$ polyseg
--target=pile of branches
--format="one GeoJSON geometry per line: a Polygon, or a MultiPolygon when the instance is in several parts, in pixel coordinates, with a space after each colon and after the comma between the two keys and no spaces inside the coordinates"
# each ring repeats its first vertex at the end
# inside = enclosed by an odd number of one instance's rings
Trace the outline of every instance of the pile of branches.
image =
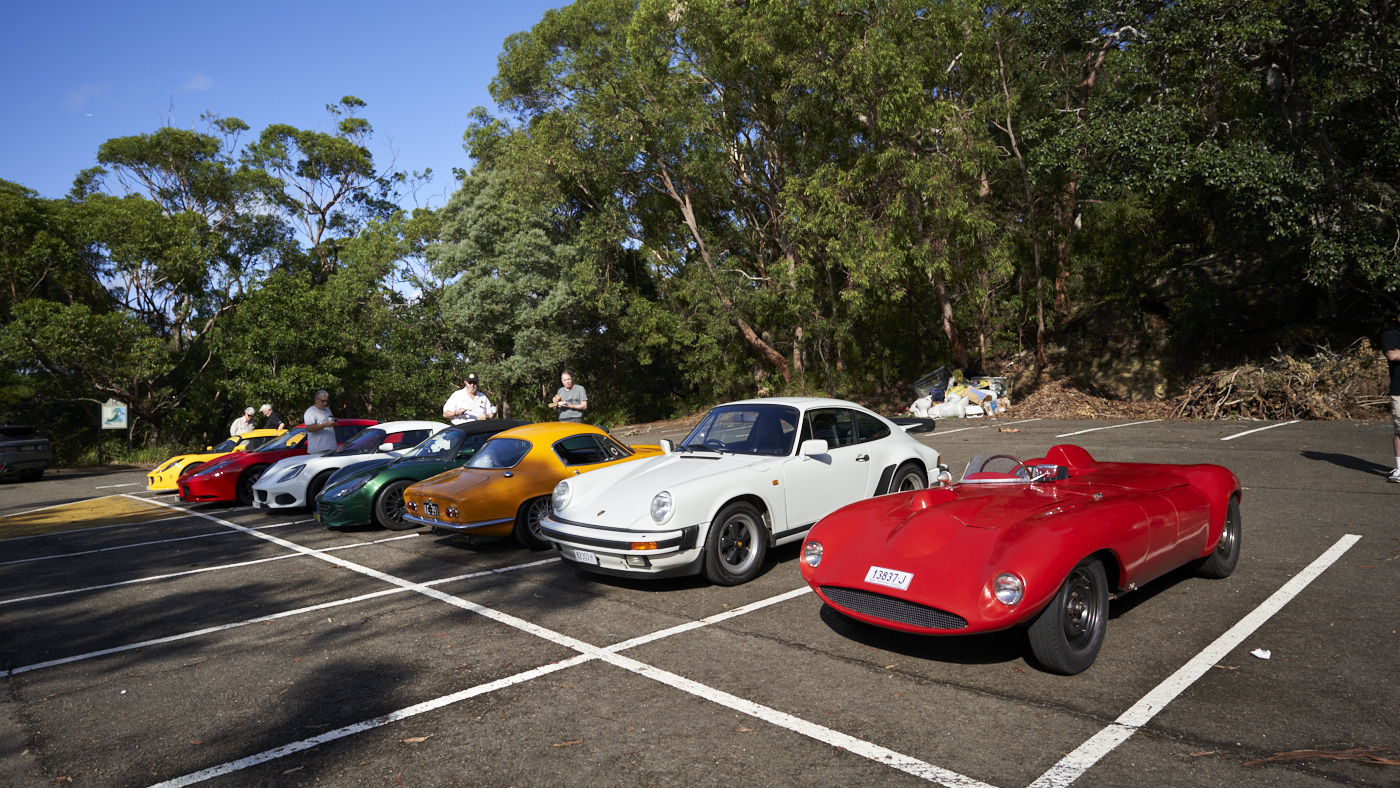
{"type": "Polygon", "coordinates": [[[1019,398],[1007,409],[1006,416],[1013,418],[1040,418],[1063,419],[1094,418],[1165,418],[1171,413],[1172,403],[1153,401],[1132,401],[1100,396],[1076,387],[1070,382],[1060,379],[1048,379],[1036,386],[1026,396],[1019,398]]]}
{"type": "Polygon", "coordinates": [[[1389,399],[1385,393],[1388,380],[1387,367],[1381,355],[1365,338],[1340,354],[1320,346],[1311,357],[1277,356],[1266,365],[1246,365],[1216,372],[1192,381],[1177,399],[1171,415],[1175,417],[1207,419],[1236,418],[1279,420],[1310,419],[1372,419],[1380,417],[1389,399]]]}

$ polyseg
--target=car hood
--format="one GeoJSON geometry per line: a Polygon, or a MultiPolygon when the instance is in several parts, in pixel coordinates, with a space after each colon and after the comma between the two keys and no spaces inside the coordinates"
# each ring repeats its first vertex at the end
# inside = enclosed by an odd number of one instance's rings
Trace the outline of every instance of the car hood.
{"type": "MultiPolygon", "coordinates": [[[[706,452],[687,452],[643,458],[568,478],[574,489],[567,509],[558,513],[561,517],[587,523],[624,527],[647,515],[652,498],[659,492],[670,491],[676,498],[677,514],[666,527],[691,524],[680,520],[693,506],[687,504],[686,488],[696,482],[724,474],[745,474],[766,471],[787,458],[730,454],[718,455],[706,452]],[[607,512],[606,518],[600,517],[599,512],[607,512]]],[[[647,517],[639,526],[651,531],[659,527],[647,517]]]]}

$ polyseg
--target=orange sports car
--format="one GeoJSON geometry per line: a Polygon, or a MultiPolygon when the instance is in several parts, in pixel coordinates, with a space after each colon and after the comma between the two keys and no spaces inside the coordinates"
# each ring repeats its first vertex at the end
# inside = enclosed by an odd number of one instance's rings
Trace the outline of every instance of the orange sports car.
{"type": "Polygon", "coordinates": [[[660,446],[624,446],[598,427],[571,422],[550,422],[526,425],[505,431],[489,439],[466,466],[450,470],[405,488],[405,521],[430,526],[437,532],[457,532],[486,536],[508,536],[512,534],[530,550],[545,550],[551,545],[540,532],[540,521],[551,512],[551,495],[556,484],[566,477],[662,453],[660,446]]]}

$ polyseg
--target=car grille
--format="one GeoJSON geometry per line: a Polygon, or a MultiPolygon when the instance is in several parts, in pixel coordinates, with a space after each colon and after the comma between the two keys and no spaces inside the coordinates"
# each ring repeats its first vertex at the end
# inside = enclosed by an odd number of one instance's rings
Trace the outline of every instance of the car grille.
{"type": "Polygon", "coordinates": [[[899,623],[931,629],[962,629],[968,626],[967,621],[961,617],[945,611],[882,594],[864,590],[824,585],[821,590],[824,595],[835,603],[858,613],[899,623]]]}
{"type": "Polygon", "coordinates": [[[331,504],[322,502],[317,502],[317,513],[322,517],[328,516],[331,512],[331,504]]]}

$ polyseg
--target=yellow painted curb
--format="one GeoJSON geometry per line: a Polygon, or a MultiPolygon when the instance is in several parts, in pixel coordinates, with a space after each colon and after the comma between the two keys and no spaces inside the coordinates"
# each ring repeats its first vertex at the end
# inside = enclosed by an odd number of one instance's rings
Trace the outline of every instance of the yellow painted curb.
{"type": "Polygon", "coordinates": [[[4,539],[129,523],[139,523],[171,517],[172,509],[121,495],[112,495],[48,508],[31,512],[0,517],[0,539],[4,539]]]}

